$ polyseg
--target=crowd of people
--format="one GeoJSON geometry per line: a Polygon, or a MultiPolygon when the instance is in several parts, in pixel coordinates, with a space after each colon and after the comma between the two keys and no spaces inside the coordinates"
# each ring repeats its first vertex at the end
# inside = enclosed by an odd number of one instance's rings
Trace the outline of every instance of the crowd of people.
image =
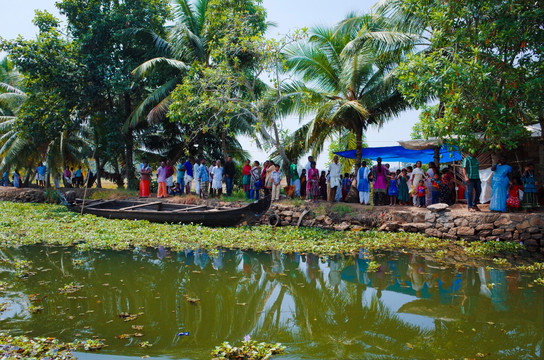
{"type": "MultiPolygon", "coordinates": [[[[257,200],[262,196],[271,196],[273,201],[279,200],[282,187],[287,196],[315,201],[322,200],[332,202],[352,201],[358,197],[359,204],[368,205],[372,202],[369,195],[373,194],[372,204],[378,206],[395,205],[424,207],[438,203],[455,204],[457,184],[451,165],[439,170],[434,162],[428,162],[427,170],[423,170],[421,161],[401,169],[393,170],[378,157],[375,165],[369,168],[364,160],[358,169],[351,173],[343,173],[339,159],[336,155],[326,170],[319,170],[313,157],[309,155],[307,164],[301,170],[295,160],[289,166],[285,177],[279,165],[268,159],[262,164],[258,161],[246,160],[241,170],[241,184],[247,200],[257,200]],[[282,182],[286,177],[285,188],[282,182]]],[[[205,159],[189,158],[175,165],[166,159],[156,170],[157,198],[194,193],[204,199],[211,197],[221,197],[225,188],[226,196],[232,196],[234,181],[239,171],[230,155],[225,161],[217,160],[208,166],[205,159]]],[[[500,212],[522,209],[529,211],[539,208],[534,163],[526,164],[523,172],[516,174],[504,158],[499,158],[497,164],[492,167],[490,210],[500,212]]],[[[469,211],[478,211],[482,189],[478,159],[469,154],[464,158],[461,166],[462,180],[466,188],[465,197],[469,211]]],[[[65,188],[91,186],[96,177],[89,168],[86,177],[80,165],[76,169],[65,166],[64,171],[54,176],[55,187],[59,189],[61,177],[65,188]]],[[[139,166],[140,182],[140,197],[149,197],[153,171],[145,159],[139,166]]],[[[0,186],[22,187],[21,174],[15,169],[10,182],[10,173],[7,169],[0,180],[0,186]]],[[[34,171],[37,187],[46,187],[47,168],[41,161],[34,171]]]]}
{"type": "MultiPolygon", "coordinates": [[[[204,158],[197,161],[193,158],[189,158],[184,162],[180,162],[176,167],[168,160],[162,162],[156,171],[157,189],[157,198],[165,198],[171,195],[178,196],[176,195],[190,194],[192,190],[194,180],[194,192],[205,200],[208,196],[215,197],[220,197],[223,193],[223,184],[225,184],[226,192],[227,197],[232,195],[235,173],[235,165],[230,155],[223,164],[221,160],[215,161],[208,167],[204,158]]],[[[140,197],[150,197],[150,186],[153,172],[147,160],[144,160],[140,165],[139,169],[140,177],[140,197]]]]}
{"type": "MultiPolygon", "coordinates": [[[[86,182],[88,187],[92,187],[97,176],[89,169],[88,169],[86,177],[80,165],[75,169],[72,167],[65,166],[64,170],[62,174],[57,172],[53,178],[55,187],[56,189],[60,188],[61,177],[65,188],[84,187],[86,182]]],[[[0,180],[0,186],[12,186],[16,188],[20,188],[23,187],[23,181],[17,168],[12,174],[12,181],[10,181],[10,177],[9,170],[6,170],[3,174],[0,180]]],[[[40,188],[45,188],[47,184],[46,180],[47,174],[47,166],[41,161],[34,170],[34,174],[36,185],[40,188]]]]}

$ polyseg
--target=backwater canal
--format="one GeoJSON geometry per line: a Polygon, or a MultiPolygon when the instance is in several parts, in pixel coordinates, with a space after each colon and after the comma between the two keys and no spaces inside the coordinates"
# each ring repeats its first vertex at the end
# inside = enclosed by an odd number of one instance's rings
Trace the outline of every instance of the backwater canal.
{"type": "Polygon", "coordinates": [[[353,255],[322,258],[309,254],[283,254],[276,252],[219,251],[213,254],[202,251],[171,252],[161,248],[119,252],[111,251],[79,251],[74,248],[58,248],[34,246],[1,250],[0,282],[5,289],[0,292],[0,302],[8,303],[8,308],[0,317],[0,329],[15,335],[26,334],[33,337],[55,337],[65,342],[95,338],[102,339],[107,346],[95,355],[79,354],[81,359],[108,358],[114,354],[138,358],[145,356],[179,359],[209,359],[211,350],[225,340],[237,345],[246,334],[257,341],[280,342],[288,349],[279,359],[423,359],[446,358],[539,359],[543,356],[544,330],[544,287],[533,284],[534,275],[485,267],[448,266],[405,253],[390,253],[374,256],[372,264],[363,251],[353,255]],[[15,260],[32,261],[30,276],[19,278],[12,265],[15,260]],[[153,345],[147,348],[138,346],[143,340],[153,345]],[[189,336],[177,336],[181,332],[189,332],[189,336]]]}

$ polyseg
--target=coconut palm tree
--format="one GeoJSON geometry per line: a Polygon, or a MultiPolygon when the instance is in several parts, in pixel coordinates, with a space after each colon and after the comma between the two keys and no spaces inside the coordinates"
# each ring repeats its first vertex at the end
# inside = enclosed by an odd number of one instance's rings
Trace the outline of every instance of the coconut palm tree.
{"type": "MultiPolygon", "coordinates": [[[[383,36],[387,23],[382,17],[368,14],[362,21],[346,24],[341,24],[337,27],[315,27],[311,29],[308,41],[298,43],[286,51],[287,65],[292,72],[302,80],[291,84],[289,90],[293,97],[300,99],[293,102],[293,110],[305,115],[314,112],[307,140],[314,147],[322,147],[324,141],[330,135],[346,129],[355,135],[357,152],[356,165],[360,165],[362,154],[363,133],[370,126],[380,126],[386,121],[409,107],[397,89],[397,83],[393,71],[396,64],[390,52],[381,51],[375,46],[376,42],[392,42],[396,38],[383,36]],[[349,51],[352,43],[363,30],[370,40],[357,44],[361,50],[349,51]]],[[[348,19],[356,17],[353,13],[348,19]]]]}
{"type": "Polygon", "coordinates": [[[204,27],[206,20],[206,13],[209,0],[196,0],[193,4],[188,0],[177,0],[174,5],[174,10],[176,17],[174,25],[170,28],[167,39],[163,39],[151,31],[144,29],[134,29],[133,35],[145,40],[152,45],[156,56],[137,67],[132,73],[138,78],[155,82],[159,84],[139,106],[132,113],[125,126],[135,127],[139,123],[145,120],[151,123],[155,123],[164,120],[169,106],[172,101],[170,95],[177,85],[181,83],[183,76],[193,62],[197,62],[205,66],[209,66],[210,56],[208,49],[208,38],[204,31],[204,27]]]}

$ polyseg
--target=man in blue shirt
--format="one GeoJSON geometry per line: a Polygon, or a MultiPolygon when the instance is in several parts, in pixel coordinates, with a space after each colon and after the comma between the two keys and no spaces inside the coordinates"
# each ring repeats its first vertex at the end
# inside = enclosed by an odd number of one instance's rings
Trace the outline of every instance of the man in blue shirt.
{"type": "Polygon", "coordinates": [[[207,199],[208,194],[209,176],[208,169],[206,166],[206,160],[202,158],[201,163],[199,168],[200,190],[200,197],[203,199],[207,199]]]}
{"type": "Polygon", "coordinates": [[[194,160],[190,157],[183,165],[185,172],[184,178],[185,184],[185,190],[186,194],[190,194],[191,183],[193,179],[194,174],[193,173],[193,164],[194,160]]]}
{"type": "Polygon", "coordinates": [[[41,161],[36,169],[36,179],[39,187],[45,188],[45,178],[47,169],[45,165],[44,166],[42,162],[41,161]]]}

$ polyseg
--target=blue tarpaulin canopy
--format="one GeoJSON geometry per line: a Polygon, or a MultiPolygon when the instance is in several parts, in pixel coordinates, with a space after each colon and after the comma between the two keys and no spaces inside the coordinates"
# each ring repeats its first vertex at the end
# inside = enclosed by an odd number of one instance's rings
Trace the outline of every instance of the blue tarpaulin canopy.
{"type": "MultiPolygon", "coordinates": [[[[362,148],[362,158],[370,159],[375,161],[379,157],[381,157],[383,162],[393,162],[414,163],[419,160],[423,163],[434,161],[434,149],[418,150],[410,150],[400,146],[393,146],[391,147],[362,148]]],[[[440,149],[440,162],[445,163],[462,160],[462,154],[456,149],[443,145],[440,149]]],[[[356,159],[356,150],[346,150],[348,151],[335,152],[336,155],[346,158],[352,159],[356,159]]]]}

